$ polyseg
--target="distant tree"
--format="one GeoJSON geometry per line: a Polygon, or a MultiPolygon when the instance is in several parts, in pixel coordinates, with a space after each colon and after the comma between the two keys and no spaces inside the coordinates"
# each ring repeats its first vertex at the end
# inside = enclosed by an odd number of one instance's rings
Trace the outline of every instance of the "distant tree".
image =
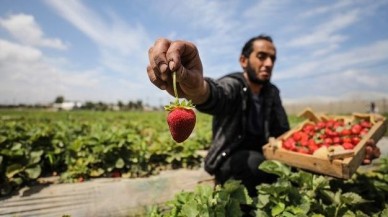
{"type": "Polygon", "coordinates": [[[109,108],[109,106],[105,103],[101,101],[99,101],[96,105],[96,110],[101,111],[107,111],[109,108]]]}
{"type": "Polygon", "coordinates": [[[117,105],[121,111],[122,110],[123,110],[125,105],[124,104],[120,99],[117,104],[117,105]]]}
{"type": "Polygon", "coordinates": [[[131,101],[129,101],[127,106],[129,110],[133,110],[135,106],[135,104],[131,101]]]}
{"type": "Polygon", "coordinates": [[[93,102],[89,101],[87,101],[82,107],[82,109],[92,110],[95,109],[95,106],[93,102]]]}
{"type": "Polygon", "coordinates": [[[54,102],[55,103],[63,103],[65,100],[64,96],[57,96],[54,102]]]}
{"type": "Polygon", "coordinates": [[[143,110],[143,104],[142,100],[137,100],[136,105],[136,109],[139,110],[143,110]]]}

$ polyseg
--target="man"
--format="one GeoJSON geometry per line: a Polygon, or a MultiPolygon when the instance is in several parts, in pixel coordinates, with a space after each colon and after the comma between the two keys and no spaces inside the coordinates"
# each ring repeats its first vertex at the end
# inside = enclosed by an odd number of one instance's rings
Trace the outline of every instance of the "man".
{"type": "Polygon", "coordinates": [[[262,146],[268,142],[269,137],[277,137],[290,129],[286,113],[282,105],[278,88],[270,82],[270,80],[276,59],[276,49],[271,37],[266,35],[260,35],[247,41],[242,50],[239,60],[243,73],[233,73],[216,80],[209,78],[204,78],[202,65],[198,50],[194,44],[186,41],[172,41],[165,39],[160,39],[155,42],[154,46],[149,49],[149,56],[150,64],[147,68],[148,76],[154,85],[174,96],[171,73],[176,70],[177,76],[177,87],[179,96],[191,100],[199,111],[213,115],[213,132],[212,145],[205,159],[205,170],[215,176],[217,184],[222,184],[230,178],[241,180],[251,196],[257,196],[256,185],[265,182],[270,182],[275,179],[270,175],[258,170],[258,166],[265,160],[262,153],[262,146]]]}

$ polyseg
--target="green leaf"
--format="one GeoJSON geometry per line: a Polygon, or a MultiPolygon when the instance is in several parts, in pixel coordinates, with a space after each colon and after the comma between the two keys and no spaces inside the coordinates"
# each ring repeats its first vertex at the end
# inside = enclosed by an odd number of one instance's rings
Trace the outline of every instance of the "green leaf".
{"type": "Polygon", "coordinates": [[[121,158],[117,159],[117,160],[115,164],[115,167],[119,169],[123,168],[125,165],[125,163],[123,159],[121,158]]]}
{"type": "Polygon", "coordinates": [[[182,216],[193,217],[200,217],[200,213],[198,209],[197,204],[194,200],[190,200],[192,201],[187,201],[186,204],[183,205],[181,212],[182,216]]]}
{"type": "Polygon", "coordinates": [[[260,210],[261,209],[268,205],[270,201],[270,195],[266,194],[259,194],[258,197],[258,201],[257,206],[260,210]]]}
{"type": "Polygon", "coordinates": [[[252,199],[248,194],[248,192],[246,188],[242,185],[240,181],[230,180],[224,184],[224,190],[228,192],[229,193],[231,198],[237,200],[239,203],[244,204],[252,204],[253,200],[252,199]]]}
{"type": "Polygon", "coordinates": [[[21,185],[23,183],[23,179],[20,177],[16,177],[18,178],[14,178],[13,177],[12,182],[17,185],[21,185]]]}
{"type": "Polygon", "coordinates": [[[25,171],[30,179],[37,179],[40,175],[42,170],[41,169],[40,165],[35,165],[37,166],[27,168],[25,171]]]}
{"type": "Polygon", "coordinates": [[[370,216],[359,210],[356,210],[356,216],[359,217],[370,217],[370,216]]]}
{"type": "Polygon", "coordinates": [[[98,177],[102,175],[103,173],[104,175],[105,170],[101,168],[95,168],[97,169],[92,169],[90,172],[90,176],[94,177],[98,177]]]}
{"type": "Polygon", "coordinates": [[[326,177],[322,176],[318,176],[314,175],[313,180],[313,189],[315,190],[322,189],[326,189],[330,188],[329,184],[329,180],[326,177]]]}
{"type": "Polygon", "coordinates": [[[24,169],[22,165],[18,164],[13,164],[9,166],[8,166],[6,170],[6,174],[7,178],[11,179],[9,178],[11,178],[18,173],[22,171],[24,170],[22,169],[24,169]]]}
{"type": "Polygon", "coordinates": [[[388,208],[385,208],[381,213],[380,217],[381,215],[381,217],[386,216],[388,216],[388,208]]]}
{"type": "Polygon", "coordinates": [[[290,182],[285,180],[277,180],[279,181],[273,184],[268,184],[264,183],[258,186],[257,187],[259,194],[268,194],[277,197],[280,195],[285,194],[287,195],[290,191],[292,187],[290,182]]]}
{"type": "Polygon", "coordinates": [[[29,164],[34,164],[38,163],[41,159],[42,154],[44,153],[43,150],[38,150],[40,151],[32,151],[30,154],[29,164]]]}
{"type": "Polygon", "coordinates": [[[341,202],[346,204],[353,205],[361,203],[363,203],[368,202],[361,197],[361,196],[356,193],[352,192],[348,192],[343,194],[342,194],[340,198],[341,202]]]}
{"type": "Polygon", "coordinates": [[[326,217],[324,215],[320,214],[315,214],[315,213],[310,216],[312,217],[326,217]]]}
{"type": "Polygon", "coordinates": [[[285,204],[281,202],[278,202],[271,210],[271,214],[272,216],[276,216],[280,214],[284,211],[285,207],[285,204]]]}
{"type": "Polygon", "coordinates": [[[259,165],[259,169],[263,171],[268,173],[277,175],[281,177],[286,177],[290,175],[291,173],[291,171],[289,167],[278,161],[274,160],[267,160],[265,161],[259,165]]]}
{"type": "Polygon", "coordinates": [[[284,217],[308,217],[306,215],[300,214],[293,214],[292,212],[284,211],[281,216],[284,217]]]}
{"type": "Polygon", "coordinates": [[[240,203],[238,201],[234,200],[230,200],[226,208],[226,212],[228,215],[229,216],[233,216],[231,217],[238,216],[242,216],[243,213],[242,212],[240,207],[240,203]]]}
{"type": "Polygon", "coordinates": [[[256,217],[269,217],[269,215],[265,212],[262,210],[258,209],[257,211],[256,209],[255,215],[256,213],[256,217]]]}
{"type": "Polygon", "coordinates": [[[290,206],[286,207],[286,210],[290,211],[293,214],[306,214],[308,213],[308,209],[306,212],[306,209],[302,207],[298,206],[290,206]]]}
{"type": "Polygon", "coordinates": [[[343,215],[340,216],[345,217],[360,217],[358,216],[353,212],[351,210],[347,210],[343,215]]]}
{"type": "Polygon", "coordinates": [[[16,150],[14,151],[18,150],[21,150],[22,148],[22,144],[18,142],[17,142],[13,144],[11,150],[16,150]]]}
{"type": "Polygon", "coordinates": [[[296,173],[291,173],[290,175],[290,179],[294,182],[298,184],[299,186],[303,187],[303,186],[308,189],[312,189],[313,187],[313,181],[314,179],[313,174],[306,172],[302,170],[300,170],[296,173]]]}
{"type": "Polygon", "coordinates": [[[340,188],[338,191],[334,193],[334,203],[337,205],[341,204],[341,201],[342,191],[340,188]]]}

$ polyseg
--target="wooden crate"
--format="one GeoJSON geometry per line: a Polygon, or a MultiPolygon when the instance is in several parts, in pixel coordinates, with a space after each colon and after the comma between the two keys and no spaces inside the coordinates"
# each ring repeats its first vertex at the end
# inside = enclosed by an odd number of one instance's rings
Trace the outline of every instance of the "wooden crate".
{"type": "Polygon", "coordinates": [[[355,113],[350,116],[329,116],[322,114],[316,114],[309,109],[307,109],[299,115],[306,118],[306,120],[294,128],[277,138],[271,138],[269,143],[263,146],[263,152],[266,159],[277,160],[290,166],[311,171],[317,173],[344,179],[349,179],[361,164],[365,156],[366,141],[373,138],[376,143],[382,137],[383,137],[387,129],[385,117],[375,114],[365,114],[355,113]],[[359,119],[366,119],[372,122],[372,127],[368,132],[348,155],[345,150],[343,157],[339,159],[337,158],[333,159],[327,154],[321,156],[317,155],[303,154],[287,150],[281,147],[282,139],[287,138],[293,134],[296,131],[302,128],[307,122],[316,122],[329,119],[342,119],[350,121],[356,118],[359,119]]]}

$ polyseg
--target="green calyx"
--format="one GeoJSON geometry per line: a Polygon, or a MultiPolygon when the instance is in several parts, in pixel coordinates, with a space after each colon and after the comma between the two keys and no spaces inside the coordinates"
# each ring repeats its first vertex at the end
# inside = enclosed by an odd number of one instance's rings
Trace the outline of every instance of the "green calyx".
{"type": "Polygon", "coordinates": [[[177,98],[172,102],[169,103],[171,104],[164,106],[164,107],[166,111],[171,111],[178,108],[187,109],[193,109],[194,107],[194,106],[191,101],[192,100],[186,101],[188,100],[181,100],[181,101],[177,98]]]}
{"type": "Polygon", "coordinates": [[[179,100],[179,99],[176,86],[176,72],[174,71],[172,75],[173,75],[173,86],[175,98],[175,100],[168,105],[167,105],[164,107],[166,111],[171,111],[178,108],[186,109],[190,109],[194,108],[194,106],[191,101],[191,100],[188,101],[184,99],[183,100],[179,100]]]}

